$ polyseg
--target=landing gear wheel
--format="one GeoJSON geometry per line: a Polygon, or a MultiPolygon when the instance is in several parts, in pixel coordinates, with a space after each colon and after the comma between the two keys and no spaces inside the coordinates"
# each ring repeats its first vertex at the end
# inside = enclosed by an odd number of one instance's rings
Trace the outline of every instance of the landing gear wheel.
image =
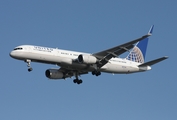
{"type": "Polygon", "coordinates": [[[77,83],[77,79],[74,79],[73,82],[76,83],[77,83]]]}
{"type": "Polygon", "coordinates": [[[73,82],[79,84],[83,83],[84,82],[80,79],[81,80],[77,79],[74,79],[73,82]]]}
{"type": "Polygon", "coordinates": [[[77,80],[77,84],[80,84],[84,81],[81,80],[77,80]]]}
{"type": "Polygon", "coordinates": [[[97,72],[96,75],[97,76],[101,75],[101,72],[97,72]]]}
{"type": "Polygon", "coordinates": [[[95,75],[95,71],[92,71],[92,75],[95,75]]]}
{"type": "Polygon", "coordinates": [[[97,76],[101,75],[101,72],[99,71],[92,71],[92,75],[96,75],[97,76]]]}
{"type": "Polygon", "coordinates": [[[33,69],[32,68],[28,68],[28,70],[30,73],[33,69]]]}

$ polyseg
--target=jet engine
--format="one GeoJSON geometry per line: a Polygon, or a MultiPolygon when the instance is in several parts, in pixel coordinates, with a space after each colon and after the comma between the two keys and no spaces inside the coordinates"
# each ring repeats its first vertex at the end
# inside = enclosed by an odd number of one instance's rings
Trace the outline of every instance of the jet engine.
{"type": "Polygon", "coordinates": [[[97,62],[97,58],[93,56],[89,55],[82,55],[82,54],[78,56],[78,59],[79,63],[91,64],[95,64],[97,62]]]}
{"type": "Polygon", "coordinates": [[[46,77],[50,79],[63,79],[64,78],[64,74],[61,72],[57,70],[59,69],[47,69],[45,72],[46,77]]]}

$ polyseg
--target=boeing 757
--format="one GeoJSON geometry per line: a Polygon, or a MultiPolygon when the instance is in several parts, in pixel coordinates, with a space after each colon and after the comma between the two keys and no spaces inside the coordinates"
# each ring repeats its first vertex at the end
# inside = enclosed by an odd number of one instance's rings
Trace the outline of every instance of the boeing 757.
{"type": "Polygon", "coordinates": [[[168,58],[167,56],[162,57],[148,62],[145,62],[146,49],[147,47],[149,36],[151,36],[153,31],[153,26],[152,26],[147,34],[139,38],[123,44],[116,46],[115,47],[98,52],[91,54],[92,53],[87,53],[65,50],[54,48],[44,47],[32,45],[23,45],[16,47],[10,52],[10,56],[15,59],[25,61],[27,64],[29,73],[31,70],[32,72],[31,62],[36,62],[49,64],[53,64],[58,66],[61,68],[53,69],[47,69],[45,72],[46,77],[50,79],[63,79],[70,78],[74,76],[76,78],[72,81],[75,83],[80,84],[83,82],[79,77],[80,75],[87,74],[90,72],[94,75],[97,76],[101,75],[101,71],[102,72],[117,74],[124,74],[140,72],[151,70],[151,66],[168,58]],[[119,58],[119,56],[127,51],[129,52],[128,56],[125,58],[119,58]]]}

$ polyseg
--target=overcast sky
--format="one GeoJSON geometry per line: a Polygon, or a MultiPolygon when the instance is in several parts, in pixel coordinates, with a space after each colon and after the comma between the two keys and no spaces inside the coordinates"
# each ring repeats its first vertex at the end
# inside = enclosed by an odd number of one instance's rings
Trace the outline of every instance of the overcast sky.
{"type": "MultiPolygon", "coordinates": [[[[177,119],[177,95],[176,48],[177,42],[176,38],[177,26],[177,2],[174,0],[163,1],[157,0],[136,0],[132,1],[122,0],[90,0],[88,1],[82,0],[8,0],[0,0],[0,44],[1,60],[0,64],[1,68],[0,72],[1,77],[0,82],[0,119],[3,120],[90,120],[173,120],[177,119]],[[29,73],[25,62],[13,59],[9,56],[9,52],[19,45],[27,44],[44,46],[70,50],[94,53],[124,43],[142,36],[147,33],[151,25],[155,25],[153,33],[149,40],[146,57],[146,61],[158,58],[164,56],[169,56],[169,59],[153,66],[151,71],[141,73],[122,75],[103,74],[97,77],[90,74],[81,76],[83,83],[79,85],[73,83],[73,79],[60,80],[56,81],[48,80],[45,76],[45,70],[49,68],[57,68],[53,65],[36,63],[32,63],[33,71],[29,73]]],[[[119,57],[126,57],[127,53],[119,57]]]]}

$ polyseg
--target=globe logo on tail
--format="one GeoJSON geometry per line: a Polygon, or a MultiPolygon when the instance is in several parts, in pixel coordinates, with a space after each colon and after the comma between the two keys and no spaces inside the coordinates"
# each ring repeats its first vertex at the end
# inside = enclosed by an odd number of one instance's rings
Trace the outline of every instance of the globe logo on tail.
{"type": "Polygon", "coordinates": [[[136,46],[135,46],[127,57],[128,60],[140,63],[144,63],[144,58],[142,53],[140,49],[136,46]]]}

